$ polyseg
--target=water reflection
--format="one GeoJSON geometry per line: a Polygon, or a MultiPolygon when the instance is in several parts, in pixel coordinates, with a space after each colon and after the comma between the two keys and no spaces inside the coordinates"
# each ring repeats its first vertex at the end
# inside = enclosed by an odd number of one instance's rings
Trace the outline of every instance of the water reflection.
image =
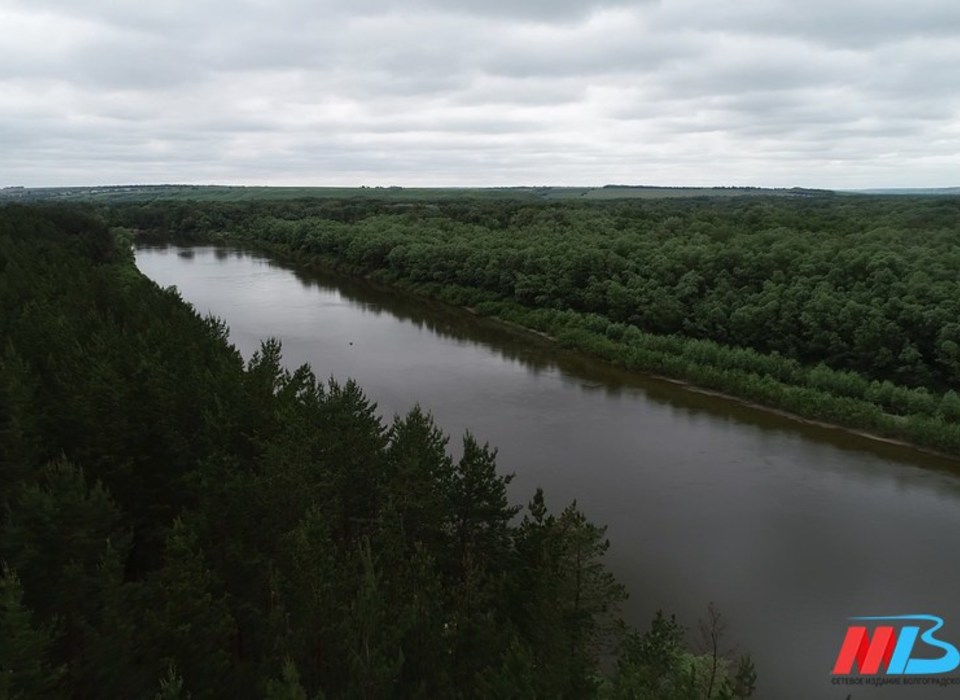
{"type": "Polygon", "coordinates": [[[919,460],[926,467],[960,475],[960,461],[920,451],[910,447],[875,440],[841,430],[781,416],[740,402],[665,380],[621,369],[603,361],[563,349],[541,336],[472,314],[451,305],[424,299],[381,284],[324,270],[309,269],[295,263],[265,257],[260,253],[230,246],[184,247],[160,243],[141,246],[137,250],[176,251],[180,258],[192,261],[197,251],[211,252],[217,261],[244,260],[293,274],[305,290],[315,290],[348,302],[355,311],[376,316],[384,314],[412,324],[418,329],[467,347],[481,347],[505,360],[517,363],[536,376],[559,376],[564,385],[588,393],[595,392],[611,398],[642,395],[645,399],[675,409],[677,419],[689,420],[704,412],[728,425],[747,423],[771,431],[824,443],[854,453],[868,452],[881,457],[909,463],[919,460]]]}
{"type": "Polygon", "coordinates": [[[576,498],[591,518],[609,525],[611,566],[632,592],[624,612],[631,622],[642,626],[659,606],[676,612],[690,625],[713,599],[731,622],[732,637],[757,656],[765,698],[832,698],[828,671],[848,615],[927,611],[941,614],[960,626],[960,563],[951,554],[960,547],[960,482],[955,461],[786,418],[662,380],[631,373],[557,347],[541,337],[364,281],[313,272],[239,251],[198,248],[191,260],[163,248],[138,252],[140,268],[162,285],[177,284],[186,300],[224,317],[239,348],[247,357],[264,335],[278,335],[289,363],[310,362],[320,375],[355,376],[371,397],[389,410],[402,411],[418,400],[435,413],[442,427],[455,436],[467,428],[500,448],[500,468],[517,473],[510,495],[523,502],[541,485],[554,507],[576,498]]]}

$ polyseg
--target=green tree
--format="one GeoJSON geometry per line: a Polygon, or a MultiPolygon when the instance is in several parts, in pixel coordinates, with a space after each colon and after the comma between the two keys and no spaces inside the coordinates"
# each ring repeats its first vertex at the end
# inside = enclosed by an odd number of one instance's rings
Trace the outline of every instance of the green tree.
{"type": "Polygon", "coordinates": [[[60,685],[66,670],[54,664],[52,652],[56,637],[54,624],[35,626],[30,610],[23,604],[23,591],[19,580],[14,572],[4,567],[0,576],[0,700],[29,700],[35,698],[68,697],[68,691],[60,685]]]}
{"type": "MultiPolygon", "coordinates": [[[[308,700],[308,695],[300,683],[299,675],[295,664],[288,658],[284,662],[280,679],[272,679],[268,681],[265,696],[266,700],[308,700]]],[[[322,700],[322,694],[315,696],[315,700],[322,700]]]]}
{"type": "Polygon", "coordinates": [[[82,470],[61,459],[46,465],[38,472],[37,481],[23,485],[9,506],[6,521],[0,533],[0,549],[22,580],[26,604],[35,612],[40,623],[48,624],[57,619],[62,632],[55,649],[55,660],[68,663],[68,685],[80,689],[92,689],[98,633],[109,590],[118,581],[129,550],[130,536],[123,531],[121,513],[99,481],[89,486],[82,470]],[[102,568],[106,556],[118,562],[112,573],[102,568]]]}
{"type": "Polygon", "coordinates": [[[182,676],[184,684],[189,687],[197,698],[212,697],[234,688],[236,678],[231,676],[231,648],[236,635],[236,627],[213,573],[208,569],[194,530],[179,517],[174,524],[167,541],[164,566],[152,575],[147,583],[143,636],[146,655],[164,668],[174,664],[182,676]]]}
{"type": "Polygon", "coordinates": [[[587,696],[594,693],[598,653],[615,647],[623,631],[618,614],[619,605],[626,597],[625,591],[603,567],[602,558],[610,543],[604,538],[605,528],[592,525],[572,503],[559,517],[548,515],[542,492],[538,489],[517,532],[517,548],[521,569],[513,595],[521,602],[520,627],[525,638],[537,641],[538,666],[544,670],[539,692],[551,696],[587,696]]]}
{"type": "Polygon", "coordinates": [[[170,663],[165,674],[159,681],[160,688],[155,696],[155,700],[190,700],[191,694],[183,688],[183,680],[177,671],[175,663],[170,663]]]}
{"type": "Polygon", "coordinates": [[[453,474],[453,462],[446,452],[447,438],[435,424],[431,415],[416,406],[403,418],[396,418],[389,432],[389,443],[386,454],[387,485],[393,510],[400,516],[400,529],[408,542],[422,541],[434,552],[443,552],[449,545],[449,527],[453,519],[450,497],[453,474]]]}
{"type": "Polygon", "coordinates": [[[715,608],[711,604],[706,621],[700,622],[705,649],[704,654],[694,655],[684,643],[684,630],[673,616],[668,617],[658,611],[648,630],[642,635],[632,631],[625,639],[614,676],[604,687],[601,696],[614,700],[745,700],[755,692],[756,672],[749,656],[741,656],[733,660],[719,649],[725,626],[715,608]]]}
{"type": "Polygon", "coordinates": [[[368,542],[363,542],[360,547],[361,577],[358,590],[348,613],[347,641],[350,655],[349,664],[351,682],[345,696],[362,700],[375,700],[393,697],[397,691],[396,684],[404,663],[404,657],[400,642],[402,632],[395,623],[394,615],[383,592],[382,574],[378,571],[368,542]]]}
{"type": "Polygon", "coordinates": [[[481,446],[471,434],[467,433],[463,440],[463,454],[453,471],[450,487],[454,521],[453,528],[461,561],[468,556],[493,566],[503,559],[509,548],[509,522],[520,511],[519,507],[509,505],[505,487],[514,479],[512,475],[500,476],[496,470],[496,451],[485,444],[481,446]]]}

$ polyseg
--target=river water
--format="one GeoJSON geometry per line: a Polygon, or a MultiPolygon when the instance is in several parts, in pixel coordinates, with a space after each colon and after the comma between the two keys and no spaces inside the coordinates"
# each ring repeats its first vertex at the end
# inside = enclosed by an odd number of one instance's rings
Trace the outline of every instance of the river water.
{"type": "MultiPolygon", "coordinates": [[[[960,684],[949,688],[837,686],[830,675],[851,615],[934,614],[947,620],[938,637],[960,646],[960,469],[956,462],[826,428],[812,426],[607,365],[445,305],[426,302],[358,280],[300,270],[251,253],[212,247],[138,248],[137,263],[142,272],[162,286],[174,285],[200,313],[211,312],[228,322],[231,340],[247,359],[265,337],[281,338],[288,367],[309,362],[319,377],[355,378],[387,419],[419,402],[451,437],[453,452],[465,429],[499,449],[498,467],[515,475],[511,497],[524,504],[541,485],[550,506],[558,511],[573,498],[592,521],[610,526],[608,565],[631,592],[622,612],[629,623],[644,628],[659,607],[676,614],[696,641],[697,623],[713,600],[727,623],[726,645],[753,654],[760,675],[757,697],[771,699],[960,697],[960,684]]],[[[918,644],[916,656],[938,654],[918,644]]]]}

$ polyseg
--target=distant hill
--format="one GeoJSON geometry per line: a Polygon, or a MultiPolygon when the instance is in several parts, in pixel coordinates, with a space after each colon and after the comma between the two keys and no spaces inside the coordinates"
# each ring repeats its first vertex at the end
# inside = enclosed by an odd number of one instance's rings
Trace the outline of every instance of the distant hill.
{"type": "Polygon", "coordinates": [[[830,196],[834,194],[832,190],[803,188],[720,187],[675,187],[624,185],[607,185],[601,188],[588,189],[582,196],[592,199],[652,198],[697,197],[775,196],[803,197],[818,196],[830,196]]]}
{"type": "Polygon", "coordinates": [[[33,201],[37,200],[84,201],[111,203],[158,200],[223,201],[229,202],[270,199],[274,200],[316,198],[366,198],[404,201],[472,198],[544,201],[580,199],[594,200],[650,199],[707,197],[722,198],[750,196],[805,197],[831,196],[836,194],[829,190],[798,188],[722,187],[675,187],[616,185],[597,187],[553,187],[428,188],[376,187],[341,188],[333,187],[263,187],[169,184],[165,185],[132,185],[44,188],[11,187],[0,189],[0,201],[33,201]]]}
{"type": "Polygon", "coordinates": [[[960,187],[944,187],[940,188],[885,188],[845,191],[845,193],[860,194],[887,195],[944,195],[955,196],[960,195],[960,187]]]}
{"type": "Polygon", "coordinates": [[[882,188],[855,190],[835,190],[807,188],[715,187],[680,187],[612,184],[599,187],[546,186],[532,187],[442,188],[368,187],[279,187],[165,184],[161,185],[128,185],[45,188],[13,187],[0,188],[0,202],[48,200],[118,203],[137,201],[166,200],[231,202],[261,200],[287,200],[311,198],[361,198],[402,201],[459,199],[506,199],[531,201],[655,199],[676,198],[726,198],[750,196],[755,197],[825,197],[844,195],[959,196],[960,187],[926,188],[882,188]]]}

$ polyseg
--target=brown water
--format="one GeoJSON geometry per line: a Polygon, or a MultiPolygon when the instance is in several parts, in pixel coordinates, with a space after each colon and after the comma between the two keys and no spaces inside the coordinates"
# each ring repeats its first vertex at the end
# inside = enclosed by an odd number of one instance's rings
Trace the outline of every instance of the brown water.
{"type": "Polygon", "coordinates": [[[149,247],[136,251],[139,269],[162,286],[175,285],[200,313],[212,312],[230,324],[231,338],[247,359],[265,336],[281,338],[288,367],[309,362],[319,376],[354,377],[387,418],[419,402],[457,442],[465,428],[499,448],[499,468],[517,474],[510,493],[524,503],[540,485],[555,510],[575,498],[591,520],[609,525],[609,565],[632,593],[623,613],[631,624],[644,627],[658,607],[673,612],[692,630],[712,600],[728,621],[728,641],[753,654],[760,674],[759,697],[768,699],[960,697],[960,688],[832,686],[830,673],[850,616],[928,613],[947,620],[938,637],[960,646],[960,472],[957,463],[831,429],[813,426],[621,370],[447,306],[425,302],[356,280],[294,270],[255,254],[212,248],[149,247]]]}

